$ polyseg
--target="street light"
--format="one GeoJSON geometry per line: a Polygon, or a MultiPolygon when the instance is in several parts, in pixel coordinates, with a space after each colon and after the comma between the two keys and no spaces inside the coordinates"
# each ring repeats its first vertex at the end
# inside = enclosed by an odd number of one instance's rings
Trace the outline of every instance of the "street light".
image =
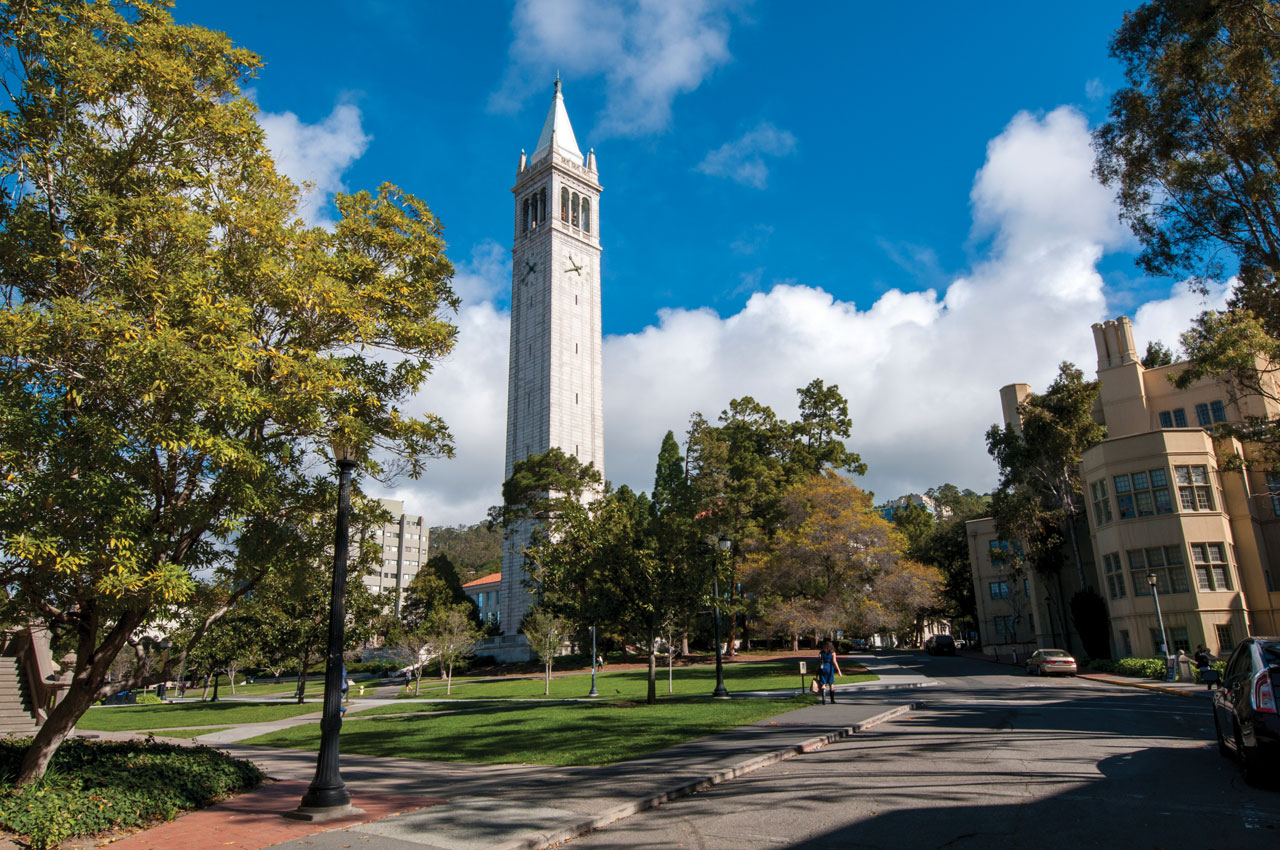
{"type": "Polygon", "coordinates": [[[590,628],[592,641],[591,670],[591,688],[588,694],[589,697],[599,697],[596,685],[596,669],[597,661],[596,638],[596,628],[593,624],[590,628]]]}
{"type": "Polygon", "coordinates": [[[345,615],[345,589],[349,544],[349,521],[352,472],[357,464],[354,446],[340,435],[335,435],[332,448],[339,473],[339,487],[334,549],[334,566],[332,579],[324,701],[321,725],[322,736],[315,775],[298,808],[285,814],[291,818],[310,821],[325,821],[362,812],[351,805],[350,796],[339,772],[339,736],[341,725],[341,700],[345,615]]]}
{"type": "MultiPolygon", "coordinates": [[[[721,645],[721,630],[718,585],[718,568],[713,574],[715,660],[716,662],[716,685],[712,695],[715,699],[729,699],[729,694],[724,684],[723,675],[723,655],[721,645]]],[[[732,544],[729,537],[722,534],[718,541],[718,550],[729,554],[732,544]]]]}
{"type": "Polygon", "coordinates": [[[1166,632],[1164,627],[1158,594],[1157,575],[1153,572],[1147,574],[1147,580],[1153,594],[1160,632],[1161,646],[1161,653],[1166,657],[1166,665],[1169,657],[1166,632]]]}

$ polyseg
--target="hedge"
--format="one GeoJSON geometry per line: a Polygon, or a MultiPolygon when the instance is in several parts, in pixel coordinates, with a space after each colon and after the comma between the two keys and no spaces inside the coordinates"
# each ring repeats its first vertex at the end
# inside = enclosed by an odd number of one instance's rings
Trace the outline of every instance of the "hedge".
{"type": "MultiPolygon", "coordinates": [[[[1156,657],[1152,658],[1124,658],[1115,660],[1105,659],[1095,659],[1089,662],[1089,667],[1092,671],[1163,681],[1166,676],[1166,663],[1163,658],[1156,657]]],[[[1225,667],[1225,661],[1213,661],[1210,666],[1221,674],[1225,667]]],[[[1193,672],[1196,683],[1200,682],[1199,670],[1193,666],[1193,672]]]]}
{"type": "Polygon", "coordinates": [[[71,837],[93,835],[112,829],[144,827],[258,786],[265,777],[256,766],[206,747],[179,746],[150,740],[115,742],[69,739],[60,746],[42,780],[19,789],[12,786],[30,739],[0,739],[0,829],[26,837],[32,850],[50,850],[71,837]]]}

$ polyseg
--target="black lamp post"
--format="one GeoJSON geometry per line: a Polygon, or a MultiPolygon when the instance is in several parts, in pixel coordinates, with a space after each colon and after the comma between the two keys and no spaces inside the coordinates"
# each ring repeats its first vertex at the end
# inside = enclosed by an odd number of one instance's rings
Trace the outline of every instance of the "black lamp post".
{"type": "Polygon", "coordinates": [[[590,628],[592,641],[591,672],[591,688],[588,695],[590,697],[599,697],[596,685],[597,656],[596,643],[596,628],[593,624],[590,628]]]}
{"type": "Polygon", "coordinates": [[[321,724],[322,736],[315,775],[298,808],[286,813],[287,817],[301,820],[322,821],[360,813],[350,802],[350,796],[339,772],[339,736],[341,725],[341,699],[345,614],[345,589],[349,544],[349,518],[352,473],[356,465],[354,446],[336,437],[333,444],[334,455],[339,471],[339,490],[335,538],[323,714],[321,724]]]}
{"type": "MultiPolygon", "coordinates": [[[[729,699],[729,694],[724,684],[723,675],[723,655],[721,645],[721,628],[718,587],[718,564],[717,569],[713,576],[715,657],[716,663],[716,685],[712,695],[716,699],[729,699]]],[[[729,553],[732,544],[730,538],[725,535],[720,535],[718,542],[719,551],[729,553]]]]}

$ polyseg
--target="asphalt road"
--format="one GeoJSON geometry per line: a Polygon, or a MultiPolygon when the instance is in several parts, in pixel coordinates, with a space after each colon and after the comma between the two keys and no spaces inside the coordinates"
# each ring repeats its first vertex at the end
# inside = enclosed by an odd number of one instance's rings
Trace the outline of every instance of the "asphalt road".
{"type": "Polygon", "coordinates": [[[961,658],[932,658],[922,655],[900,659],[943,683],[909,697],[928,701],[926,707],[843,742],[640,814],[569,843],[570,848],[698,848],[702,850],[754,850],[758,848],[897,848],[962,850],[966,848],[1160,848],[1280,848],[1280,784],[1262,788],[1247,785],[1238,768],[1217,753],[1208,701],[1074,679],[1040,679],[989,663],[961,658]]]}

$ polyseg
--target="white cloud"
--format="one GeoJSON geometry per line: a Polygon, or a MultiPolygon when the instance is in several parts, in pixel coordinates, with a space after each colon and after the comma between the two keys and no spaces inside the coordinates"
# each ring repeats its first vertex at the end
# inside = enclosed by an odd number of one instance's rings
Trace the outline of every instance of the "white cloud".
{"type": "Polygon", "coordinates": [[[466,306],[487,302],[509,288],[511,280],[511,252],[492,239],[485,239],[473,247],[469,261],[456,264],[452,288],[466,306]]]}
{"type": "Polygon", "coordinates": [[[797,139],[789,132],[778,128],[767,122],[763,122],[737,139],[729,142],[708,153],[695,170],[711,176],[726,177],[744,185],[759,189],[765,189],[769,172],[766,157],[783,157],[794,153],[797,139]]]}
{"type": "Polygon", "coordinates": [[[511,26],[515,36],[509,50],[509,63],[501,88],[490,97],[490,109],[514,112],[531,93],[544,90],[557,70],[571,77],[604,76],[607,84],[606,103],[594,136],[631,136],[661,131],[669,125],[674,97],[695,90],[712,71],[729,61],[729,14],[730,0],[624,0],[612,4],[594,0],[517,0],[511,26]]]}
{"type": "Polygon", "coordinates": [[[294,112],[274,113],[259,113],[258,120],[266,134],[268,146],[279,170],[299,185],[310,184],[310,190],[305,192],[300,203],[300,213],[308,223],[322,225],[332,224],[329,206],[331,195],[347,190],[341,178],[347,168],[365,152],[371,139],[361,127],[362,114],[358,107],[349,103],[339,103],[322,122],[315,124],[303,123],[294,112]]]}
{"type": "MultiPolygon", "coordinates": [[[[789,281],[753,294],[738,313],[723,318],[708,308],[663,310],[656,324],[634,333],[606,338],[604,351],[606,472],[611,481],[649,490],[660,440],[668,429],[681,433],[695,409],[714,419],[731,399],[748,393],[788,418],[796,416],[795,390],[816,377],[838,385],[848,399],[855,430],[850,443],[871,466],[864,483],[884,499],[945,482],[983,490],[995,485],[995,469],[985,450],[984,432],[1000,418],[998,389],[1017,380],[1043,389],[1063,360],[1072,360],[1090,375],[1096,366],[1090,324],[1112,316],[1097,264],[1105,251],[1127,243],[1109,196],[1091,177],[1090,139],[1084,117],[1071,109],[1061,109],[1040,117],[1019,114],[988,147],[987,161],[976,176],[972,197],[975,234],[991,237],[984,258],[966,274],[921,292],[888,291],[867,306],[841,301],[821,289],[789,281]]],[[[399,494],[428,514],[432,523],[476,522],[499,497],[505,445],[505,400],[508,317],[485,303],[463,310],[458,352],[431,380],[422,406],[444,415],[458,437],[458,460],[434,463],[422,482],[404,486],[399,494]]],[[[1207,303],[1183,285],[1137,309],[1133,317],[1140,350],[1153,337],[1171,344],[1196,312],[1223,303],[1227,286],[1216,287],[1207,303]]]]}
{"type": "Polygon", "coordinates": [[[1098,78],[1092,78],[1086,82],[1085,89],[1086,96],[1090,100],[1099,100],[1105,97],[1107,92],[1105,84],[1098,78]]]}

